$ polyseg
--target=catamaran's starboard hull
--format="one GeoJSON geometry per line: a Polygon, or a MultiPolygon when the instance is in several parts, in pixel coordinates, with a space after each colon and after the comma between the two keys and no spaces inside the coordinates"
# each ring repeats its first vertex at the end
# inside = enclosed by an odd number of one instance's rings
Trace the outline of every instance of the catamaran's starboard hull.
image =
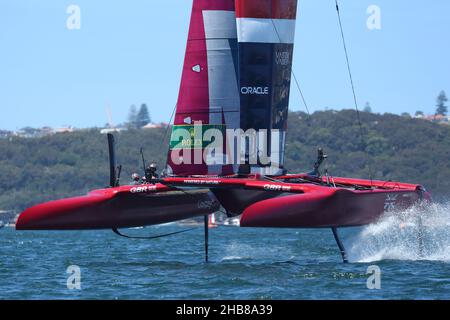
{"type": "Polygon", "coordinates": [[[250,206],[242,214],[240,227],[298,228],[319,228],[360,226],[375,223],[384,213],[405,209],[420,201],[422,196],[419,191],[409,191],[391,190],[387,191],[375,190],[366,190],[362,191],[334,188],[329,188],[325,190],[321,188],[320,191],[302,194],[286,195],[258,202],[250,206]]]}
{"type": "Polygon", "coordinates": [[[209,214],[218,210],[219,204],[210,197],[208,190],[182,191],[171,191],[162,186],[152,186],[148,185],[136,187],[127,186],[94,191],[85,196],[54,201],[38,205],[26,210],[20,215],[16,225],[16,230],[72,230],[95,229],[125,228],[159,224],[181,220],[209,214]]]}

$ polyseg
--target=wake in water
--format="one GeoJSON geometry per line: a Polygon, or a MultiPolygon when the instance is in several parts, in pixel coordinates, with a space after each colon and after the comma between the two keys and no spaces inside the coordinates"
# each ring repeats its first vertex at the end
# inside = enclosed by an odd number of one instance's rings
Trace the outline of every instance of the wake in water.
{"type": "Polygon", "coordinates": [[[443,261],[450,262],[450,203],[443,204],[429,203],[415,206],[407,210],[398,212],[391,212],[385,215],[379,222],[365,227],[354,237],[350,239],[347,245],[350,260],[356,262],[368,262],[384,260],[422,260],[443,261]]]}
{"type": "Polygon", "coordinates": [[[284,262],[289,261],[294,258],[294,256],[290,248],[287,248],[283,245],[264,246],[245,244],[240,242],[234,241],[230,244],[225,246],[223,256],[220,261],[227,261],[234,262],[232,261],[252,260],[254,261],[267,259],[273,261],[280,259],[284,262]]]}

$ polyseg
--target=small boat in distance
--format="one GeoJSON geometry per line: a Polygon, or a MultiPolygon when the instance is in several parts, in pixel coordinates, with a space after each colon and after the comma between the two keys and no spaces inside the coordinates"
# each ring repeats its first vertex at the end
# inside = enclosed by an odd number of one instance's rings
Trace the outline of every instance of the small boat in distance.
{"type": "Polygon", "coordinates": [[[240,225],[240,217],[237,217],[233,218],[228,218],[223,221],[220,225],[222,226],[239,227],[240,225]]]}

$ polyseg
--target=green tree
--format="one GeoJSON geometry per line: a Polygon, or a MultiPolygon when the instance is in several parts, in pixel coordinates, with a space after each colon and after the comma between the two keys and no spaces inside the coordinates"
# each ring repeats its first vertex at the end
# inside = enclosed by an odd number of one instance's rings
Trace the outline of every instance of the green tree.
{"type": "Polygon", "coordinates": [[[402,117],[411,118],[411,115],[407,112],[403,112],[401,115],[402,117]]]}
{"type": "Polygon", "coordinates": [[[423,111],[418,110],[418,111],[415,112],[415,117],[424,117],[425,115],[423,111]]]}
{"type": "Polygon", "coordinates": [[[140,128],[146,125],[151,122],[151,120],[147,105],[146,104],[142,104],[138,113],[136,123],[138,128],[140,128]]]}
{"type": "Polygon", "coordinates": [[[439,115],[446,116],[448,112],[448,107],[445,105],[448,100],[448,99],[446,96],[446,95],[445,91],[441,91],[438,97],[437,96],[436,115],[439,115]]]}
{"type": "Polygon", "coordinates": [[[137,127],[137,122],[138,116],[137,109],[135,105],[131,105],[128,116],[128,121],[127,123],[129,127],[137,127]]]}
{"type": "Polygon", "coordinates": [[[363,110],[363,111],[368,113],[372,113],[372,109],[370,103],[368,102],[366,102],[365,106],[363,110]]]}

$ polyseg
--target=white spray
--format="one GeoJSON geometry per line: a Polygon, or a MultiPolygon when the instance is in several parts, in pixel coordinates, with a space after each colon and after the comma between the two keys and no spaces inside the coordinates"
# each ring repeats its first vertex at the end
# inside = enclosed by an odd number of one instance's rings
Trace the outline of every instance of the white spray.
{"type": "Polygon", "coordinates": [[[389,259],[394,260],[429,260],[450,262],[450,203],[443,204],[431,203],[416,206],[404,211],[396,212],[391,212],[387,214],[377,223],[364,227],[361,232],[351,239],[347,245],[350,260],[354,262],[369,262],[389,259]]]}

